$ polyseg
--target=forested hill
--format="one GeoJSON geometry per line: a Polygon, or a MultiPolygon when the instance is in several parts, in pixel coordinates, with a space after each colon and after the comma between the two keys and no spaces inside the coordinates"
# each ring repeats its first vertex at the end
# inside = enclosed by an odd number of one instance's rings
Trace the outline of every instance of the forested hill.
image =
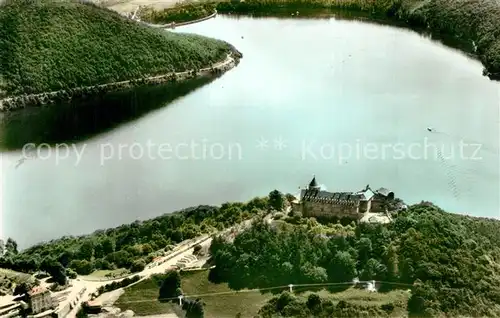
{"type": "MultiPolygon", "coordinates": [[[[355,224],[343,225],[339,223],[322,224],[313,218],[303,218],[299,215],[276,217],[273,223],[260,221],[238,235],[231,242],[221,237],[214,239],[210,248],[215,268],[210,270],[209,279],[217,283],[227,282],[232,289],[277,287],[292,284],[325,284],[352,282],[356,277],[363,281],[374,280],[384,282],[382,287],[385,291],[401,287],[411,290],[411,295],[403,308],[416,317],[435,316],[500,317],[500,221],[447,213],[431,203],[422,202],[398,213],[391,224],[355,224]]],[[[253,199],[245,203],[225,203],[221,207],[199,206],[143,222],[137,222],[79,237],[67,237],[34,246],[19,253],[12,239],[6,243],[7,252],[0,260],[0,267],[26,272],[45,270],[63,282],[65,274],[87,274],[96,269],[128,268],[132,272],[139,271],[157,255],[168,251],[170,245],[201,234],[224,228],[255,216],[264,216],[272,209],[282,209],[285,198],[278,199],[274,190],[269,197],[253,199]]],[[[331,299],[314,298],[314,307],[286,296],[286,305],[275,299],[262,308],[261,317],[291,316],[296,317],[358,317],[367,313],[370,317],[391,315],[391,308],[401,308],[401,304],[383,303],[371,308],[360,308],[357,304],[341,302],[334,307],[331,299]]]]}
{"type": "MultiPolygon", "coordinates": [[[[220,239],[214,241],[211,248],[217,266],[209,273],[213,282],[228,282],[231,288],[262,288],[292,284],[316,284],[352,281],[356,277],[364,281],[369,280],[386,281],[385,290],[401,286],[412,289],[412,293],[407,304],[408,312],[419,317],[446,314],[451,317],[462,315],[472,317],[500,317],[500,222],[496,220],[482,219],[446,213],[432,204],[421,203],[400,214],[391,225],[364,224],[344,226],[340,224],[320,225],[314,219],[288,218],[282,226],[274,227],[261,223],[237,236],[232,244],[220,239]]],[[[295,302],[286,311],[283,304],[279,306],[272,302],[263,309],[265,318],[271,313],[285,315],[290,312],[301,313],[296,317],[329,317],[333,315],[345,317],[359,317],[361,313],[348,306],[326,309],[312,312],[303,304],[295,302]]],[[[384,311],[372,311],[377,315],[384,311]]]]}
{"type": "Polygon", "coordinates": [[[117,13],[89,3],[69,1],[32,0],[10,0],[0,6],[0,97],[14,95],[46,92],[134,79],[180,71],[206,67],[224,59],[233,48],[226,42],[195,35],[179,34],[151,28],[125,18],[117,13]]]}
{"type": "Polygon", "coordinates": [[[162,255],[174,245],[185,240],[226,228],[264,212],[268,206],[267,198],[256,198],[244,203],[225,203],[221,207],[211,206],[197,206],[142,222],[137,221],[133,223],[109,229],[96,231],[94,234],[77,237],[65,237],[45,243],[41,243],[22,251],[18,252],[15,240],[9,239],[6,245],[6,254],[0,258],[0,268],[7,268],[22,272],[34,272],[38,270],[43,270],[64,275],[65,269],[71,269],[80,274],[86,275],[95,270],[103,270],[124,268],[134,272],[142,270],[147,263],[151,262],[154,257],[162,255]]]}

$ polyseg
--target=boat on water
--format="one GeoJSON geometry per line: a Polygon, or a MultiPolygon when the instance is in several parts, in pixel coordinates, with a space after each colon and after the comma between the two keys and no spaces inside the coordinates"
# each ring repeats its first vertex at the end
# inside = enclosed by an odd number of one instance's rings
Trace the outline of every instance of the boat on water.
{"type": "Polygon", "coordinates": [[[431,127],[427,127],[427,129],[429,132],[433,132],[435,130],[431,127]]]}

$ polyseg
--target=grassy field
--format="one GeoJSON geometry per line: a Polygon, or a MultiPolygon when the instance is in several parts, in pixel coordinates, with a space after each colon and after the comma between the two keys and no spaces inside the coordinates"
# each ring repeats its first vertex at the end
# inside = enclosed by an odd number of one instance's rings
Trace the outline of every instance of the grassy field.
{"type": "MultiPolygon", "coordinates": [[[[187,295],[199,295],[205,304],[205,317],[210,318],[216,318],[235,317],[239,312],[244,317],[253,317],[264,303],[273,296],[270,294],[263,295],[258,292],[244,293],[235,293],[225,284],[214,284],[208,281],[208,271],[202,271],[200,272],[183,272],[182,277],[182,290],[187,295]],[[205,294],[212,294],[214,293],[229,293],[209,296],[201,296],[205,294]]],[[[157,301],[159,289],[157,282],[150,279],[139,283],[127,289],[125,293],[121,296],[115,305],[123,310],[129,309],[133,311],[138,315],[150,315],[174,312],[176,306],[171,303],[161,303],[157,301]],[[137,302],[143,300],[155,300],[146,302],[137,302]]]]}
{"type": "Polygon", "coordinates": [[[102,278],[104,279],[109,278],[127,276],[125,275],[130,275],[130,271],[126,269],[118,269],[114,270],[97,270],[93,272],[89,275],[87,276],[98,278],[102,278]]]}
{"type": "Polygon", "coordinates": [[[217,40],[191,34],[179,34],[151,28],[130,20],[113,11],[90,4],[78,2],[42,0],[38,1],[18,0],[2,6],[0,13],[0,58],[2,64],[0,71],[0,92],[4,91],[8,96],[70,89],[76,87],[89,86],[164,74],[176,71],[182,71],[207,67],[225,58],[232,48],[228,43],[217,40]]]}
{"type": "MultiPolygon", "coordinates": [[[[254,317],[266,302],[274,296],[270,293],[262,294],[258,292],[244,292],[238,293],[232,290],[225,284],[214,284],[208,281],[208,271],[199,272],[182,272],[182,289],[185,295],[191,295],[195,298],[201,298],[205,304],[205,318],[217,318],[234,317],[239,313],[244,317],[254,317]]],[[[130,309],[138,315],[152,315],[166,313],[174,313],[179,307],[173,303],[161,303],[157,301],[159,289],[158,282],[149,279],[129,288],[125,289],[125,293],[121,296],[115,305],[124,310],[130,309]]],[[[336,303],[342,300],[364,306],[378,306],[390,302],[397,305],[394,314],[398,317],[406,317],[406,305],[409,295],[406,291],[399,290],[391,291],[387,293],[375,293],[360,289],[350,288],[343,291],[334,293],[323,290],[317,292],[321,297],[328,298],[336,303]]],[[[298,297],[305,301],[311,292],[306,290],[298,290],[298,297]]]]}
{"type": "Polygon", "coordinates": [[[228,287],[226,283],[220,284],[214,284],[208,281],[208,271],[200,272],[183,272],[182,289],[186,295],[199,295],[217,293],[228,293],[224,294],[200,297],[205,304],[205,317],[211,318],[224,317],[235,317],[239,312],[244,317],[252,317],[257,313],[260,308],[268,299],[272,298],[272,294],[262,294],[259,292],[248,292],[236,293],[228,287]]]}
{"type": "Polygon", "coordinates": [[[147,279],[135,285],[125,289],[125,293],[118,299],[115,305],[124,311],[129,309],[134,311],[135,315],[142,316],[166,313],[174,313],[174,307],[172,303],[159,302],[157,299],[159,294],[159,287],[158,282],[152,279],[147,279]]]}
{"type": "Polygon", "coordinates": [[[36,280],[31,275],[10,270],[6,269],[0,269],[0,295],[5,294],[10,294],[13,290],[15,284],[19,284],[25,282],[33,282],[36,280]]]}

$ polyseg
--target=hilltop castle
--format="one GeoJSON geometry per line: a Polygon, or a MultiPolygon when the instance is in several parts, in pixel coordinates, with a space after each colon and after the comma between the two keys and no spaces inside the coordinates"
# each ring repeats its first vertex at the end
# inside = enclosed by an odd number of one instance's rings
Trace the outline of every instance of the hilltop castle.
{"type": "Polygon", "coordinates": [[[395,199],[394,193],[384,188],[373,191],[368,184],[363,190],[356,192],[333,192],[323,191],[317,183],[316,178],[314,177],[307,188],[301,190],[299,199],[294,202],[293,207],[293,212],[300,212],[303,216],[308,217],[337,218],[337,219],[348,218],[358,220],[369,214],[386,212],[387,203],[395,199]]]}

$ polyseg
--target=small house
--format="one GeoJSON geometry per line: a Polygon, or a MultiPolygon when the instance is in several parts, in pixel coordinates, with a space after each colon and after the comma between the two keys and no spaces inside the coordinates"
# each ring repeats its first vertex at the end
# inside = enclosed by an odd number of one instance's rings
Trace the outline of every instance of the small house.
{"type": "Polygon", "coordinates": [[[28,293],[29,301],[29,305],[31,309],[33,314],[40,313],[49,309],[53,308],[53,304],[52,299],[51,292],[45,288],[40,286],[32,288],[28,293]]]}

